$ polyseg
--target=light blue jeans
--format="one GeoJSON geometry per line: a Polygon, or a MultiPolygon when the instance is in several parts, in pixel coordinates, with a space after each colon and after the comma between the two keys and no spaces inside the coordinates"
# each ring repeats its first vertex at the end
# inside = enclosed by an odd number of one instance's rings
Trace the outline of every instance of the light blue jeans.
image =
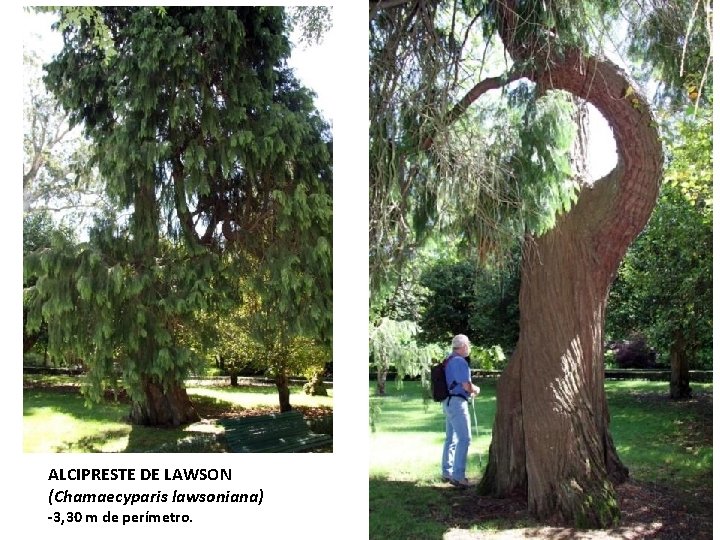
{"type": "Polygon", "coordinates": [[[441,468],[443,477],[459,481],[465,479],[465,474],[468,451],[471,440],[471,429],[468,402],[460,397],[450,397],[449,404],[447,399],[443,400],[443,410],[446,420],[446,437],[443,448],[441,468]]]}

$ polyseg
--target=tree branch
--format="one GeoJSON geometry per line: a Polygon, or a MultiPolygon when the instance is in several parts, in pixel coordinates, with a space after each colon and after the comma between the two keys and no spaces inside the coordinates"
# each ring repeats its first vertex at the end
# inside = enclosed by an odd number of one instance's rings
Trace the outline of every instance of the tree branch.
{"type": "MultiPolygon", "coordinates": [[[[479,82],[457,103],[453,107],[446,116],[444,120],[444,125],[449,125],[455,122],[458,118],[464,114],[471,104],[488,91],[501,88],[510,83],[525,77],[529,77],[531,73],[522,69],[517,70],[512,70],[506,74],[501,76],[486,78],[479,82]]],[[[429,150],[433,143],[432,137],[427,137],[421,146],[422,150],[429,150]]]]}
{"type": "MultiPolygon", "coordinates": [[[[612,202],[604,208],[604,217],[594,234],[599,268],[603,267],[607,275],[612,275],[629,245],[647,223],[658,196],[662,172],[662,148],[655,120],[646,99],[637,91],[628,75],[610,60],[586,54],[578,48],[561,48],[556,38],[552,37],[547,41],[548,52],[543,66],[528,74],[530,79],[544,89],[564,90],[593,104],[607,121],[613,133],[618,153],[618,164],[610,175],[616,185],[612,202]]],[[[533,49],[514,40],[518,24],[517,0],[496,0],[501,39],[515,62],[532,58],[533,49]]]]}
{"type": "Polygon", "coordinates": [[[184,180],[184,169],[179,157],[173,157],[172,162],[173,169],[172,174],[174,182],[174,189],[175,207],[184,236],[190,245],[196,245],[199,241],[197,234],[195,231],[191,215],[187,207],[184,180]]]}
{"type": "Polygon", "coordinates": [[[375,14],[383,10],[389,9],[395,7],[397,7],[410,2],[414,2],[417,0],[370,0],[369,5],[369,9],[371,16],[370,18],[373,18],[375,14]]]}

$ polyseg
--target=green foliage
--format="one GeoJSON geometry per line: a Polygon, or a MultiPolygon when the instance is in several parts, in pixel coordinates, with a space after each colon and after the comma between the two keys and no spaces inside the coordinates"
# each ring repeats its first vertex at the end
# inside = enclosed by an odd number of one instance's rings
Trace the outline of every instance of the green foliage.
{"type": "Polygon", "coordinates": [[[193,322],[184,329],[183,336],[192,352],[205,360],[203,367],[206,373],[210,364],[214,365],[218,369],[220,375],[237,374],[245,368],[257,363],[262,355],[262,346],[250,334],[250,324],[246,306],[239,299],[229,303],[226,299],[195,313],[193,322]]]}
{"type": "Polygon", "coordinates": [[[523,229],[540,235],[554,226],[556,215],[560,212],[567,212],[576,200],[576,191],[578,187],[571,175],[570,160],[570,152],[574,138],[576,126],[572,115],[574,111],[571,100],[567,96],[555,95],[544,98],[535,103],[531,103],[526,113],[525,128],[520,130],[520,145],[513,163],[514,175],[520,188],[519,193],[520,200],[524,202],[523,211],[525,225],[523,229]]]}
{"type": "Polygon", "coordinates": [[[141,380],[147,376],[169,383],[182,381],[196,360],[178,338],[180,328],[192,318],[193,313],[204,308],[213,295],[208,279],[214,274],[215,257],[210,253],[191,256],[166,244],[150,268],[138,270],[130,255],[123,251],[128,239],[120,235],[110,235],[109,231],[96,229],[91,232],[91,242],[76,244],[59,235],[54,236],[50,249],[32,253],[25,257],[25,280],[36,279],[35,285],[26,289],[29,309],[27,327],[30,332],[38,328],[43,318],[48,321],[49,335],[48,353],[51,357],[85,363],[90,369],[85,391],[88,398],[98,400],[104,391],[106,381],[113,381],[119,367],[125,385],[133,398],[142,401],[141,380]]]}
{"type": "Polygon", "coordinates": [[[46,248],[50,247],[54,235],[57,234],[69,239],[73,239],[73,232],[67,227],[55,225],[49,212],[45,211],[23,215],[23,253],[26,254],[46,248]]]}
{"type": "MultiPolygon", "coordinates": [[[[140,389],[145,378],[167,385],[177,384],[218,339],[229,339],[229,329],[208,330],[208,321],[239,317],[231,302],[239,301],[233,276],[243,275],[243,285],[262,308],[263,350],[272,350],[267,344],[282,343],[280,350],[299,354],[295,371],[311,362],[305,340],[318,341],[325,352],[329,349],[332,315],[332,190],[332,144],[327,125],[314,108],[311,92],[301,86],[285,64],[290,52],[286,13],[279,7],[99,7],[56,9],[65,46],[47,67],[46,85],[94,144],[92,159],[104,180],[104,191],[118,210],[130,211],[126,226],[112,214],[94,228],[87,243],[58,242],[48,252],[26,259],[26,274],[38,276],[29,326],[36,325],[40,315],[49,317],[52,354],[80,357],[91,369],[89,396],[97,398],[105,379],[117,365],[134,399],[141,400],[140,389]]],[[[248,338],[226,351],[221,344],[214,352],[238,359],[258,356],[253,351],[257,338],[254,330],[241,333],[248,338]]],[[[311,356],[328,355],[314,350],[311,356]]]]}
{"type": "Polygon", "coordinates": [[[471,367],[474,368],[484,370],[502,370],[506,365],[507,359],[501,347],[497,345],[488,348],[480,347],[474,347],[472,351],[471,360],[471,367]]]}
{"type": "Polygon", "coordinates": [[[488,347],[499,345],[505,349],[512,349],[517,341],[519,329],[519,308],[518,304],[519,282],[518,266],[512,264],[500,269],[482,269],[469,260],[453,263],[440,262],[426,269],[421,278],[421,284],[429,290],[422,305],[423,314],[420,323],[422,330],[420,337],[424,342],[449,343],[452,336],[460,333],[468,335],[475,346],[488,347]]]}
{"type": "Polygon", "coordinates": [[[709,112],[695,120],[684,120],[679,123],[676,138],[670,141],[671,157],[658,204],[644,232],[631,247],[619,271],[618,278],[611,292],[608,308],[608,335],[612,338],[621,338],[634,331],[644,334],[659,351],[661,361],[666,360],[673,341],[681,337],[684,343],[682,350],[689,358],[691,367],[706,368],[712,364],[712,121],[709,112]]]}
{"type": "Polygon", "coordinates": [[[271,377],[281,373],[291,376],[305,376],[314,371],[323,369],[332,358],[330,347],[311,338],[300,336],[293,336],[289,341],[277,343],[265,349],[257,360],[258,366],[266,368],[271,377]]]}
{"type": "Polygon", "coordinates": [[[470,323],[471,314],[475,311],[477,268],[470,260],[456,263],[448,264],[441,262],[429,268],[422,274],[421,284],[429,290],[423,306],[423,314],[420,324],[422,328],[421,338],[426,342],[450,343],[451,338],[455,335],[462,334],[468,335],[474,343],[474,338],[470,323]]]}
{"type": "MultiPolygon", "coordinates": [[[[534,86],[523,83],[508,85],[500,96],[484,96],[458,117],[453,108],[480,79],[508,68],[494,36],[499,30],[495,3],[482,1],[457,3],[443,2],[414,10],[409,6],[378,11],[370,22],[370,104],[371,122],[370,145],[370,264],[372,293],[379,291],[391,268],[400,268],[435,231],[455,234],[484,261],[504,259],[527,232],[540,234],[552,227],[558,213],[567,211],[575,200],[578,186],[571,174],[569,155],[575,135],[572,101],[556,93],[536,97],[534,86]]],[[[525,46],[544,50],[533,61],[541,64],[547,56],[548,40],[558,40],[565,45],[576,45],[586,34],[578,31],[601,10],[611,9],[613,2],[603,2],[601,6],[561,2],[519,2],[520,22],[515,38],[525,46]],[[522,32],[544,42],[531,45],[522,32]]]]}
{"type": "MultiPolygon", "coordinates": [[[[589,26],[596,24],[602,17],[611,17],[618,14],[621,0],[598,0],[588,1],[566,0],[526,0],[513,4],[514,14],[518,18],[510,41],[516,46],[524,49],[527,54],[534,56],[533,61],[542,63],[544,51],[553,48],[576,47],[588,51],[592,45],[589,35],[589,26]]],[[[484,36],[491,36],[495,33],[504,31],[496,15],[497,7],[495,2],[484,0],[467,0],[462,3],[470,13],[478,12],[483,16],[482,23],[484,36]]]]}
{"type": "MultiPolygon", "coordinates": [[[[55,225],[49,213],[41,212],[26,214],[23,219],[23,252],[24,256],[50,248],[54,237],[56,236],[69,241],[73,238],[72,231],[64,227],[55,225]]],[[[30,305],[33,301],[33,293],[27,288],[36,285],[37,277],[32,275],[24,277],[23,285],[24,289],[23,298],[23,351],[27,354],[33,347],[42,349],[44,357],[48,343],[48,332],[46,320],[35,321],[32,329],[27,328],[27,324],[30,305]]]]}
{"type": "Polygon", "coordinates": [[[604,365],[605,369],[609,369],[616,368],[615,356],[614,352],[610,350],[606,350],[605,352],[604,350],[604,365]]]}
{"type": "Polygon", "coordinates": [[[410,321],[397,321],[384,317],[375,325],[371,324],[369,332],[369,350],[371,361],[378,370],[387,371],[391,365],[395,366],[403,373],[412,370],[414,360],[410,352],[411,345],[418,330],[417,324],[410,321]]]}
{"type": "Polygon", "coordinates": [[[668,0],[661,2],[653,0],[643,0],[636,3],[628,3],[630,22],[631,27],[629,53],[644,65],[660,83],[658,90],[659,98],[669,98],[674,105],[696,104],[705,106],[712,101],[713,87],[712,52],[712,2],[708,0],[668,0]]]}
{"type": "Polygon", "coordinates": [[[379,371],[387,372],[391,366],[397,369],[399,382],[406,376],[414,377],[420,375],[425,376],[429,370],[431,364],[443,356],[443,348],[435,344],[420,345],[416,340],[419,328],[415,322],[403,320],[397,321],[383,316],[375,325],[371,324],[369,334],[369,350],[372,365],[379,371]]]}

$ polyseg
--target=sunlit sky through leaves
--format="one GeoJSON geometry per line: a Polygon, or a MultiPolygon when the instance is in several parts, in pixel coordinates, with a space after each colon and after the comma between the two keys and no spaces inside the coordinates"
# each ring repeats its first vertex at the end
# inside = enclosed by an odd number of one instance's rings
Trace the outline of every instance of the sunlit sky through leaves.
{"type": "MultiPolygon", "coordinates": [[[[343,48],[339,34],[334,27],[325,34],[322,43],[317,45],[297,44],[296,36],[291,37],[294,44],[290,63],[301,82],[316,93],[316,105],[327,121],[332,124],[335,113],[334,109],[341,84],[337,79],[333,65],[339,57],[337,51],[343,48]]],[[[591,107],[590,118],[589,169],[592,178],[598,178],[606,174],[614,167],[617,160],[614,142],[609,127],[597,110],[591,107]]],[[[45,59],[49,60],[52,54],[58,51],[62,44],[59,33],[50,31],[50,24],[54,20],[53,15],[29,13],[24,13],[26,45],[35,50],[45,59]]]]}
{"type": "MultiPolygon", "coordinates": [[[[316,93],[316,105],[328,122],[332,123],[333,117],[333,96],[337,94],[336,89],[336,79],[333,75],[332,64],[336,61],[339,44],[337,33],[334,27],[325,34],[321,43],[316,45],[296,44],[298,40],[298,35],[294,34],[290,37],[293,44],[292,54],[289,63],[302,83],[316,93]]],[[[52,55],[59,51],[62,46],[62,40],[59,32],[52,31],[50,27],[55,18],[53,14],[41,14],[24,12],[23,19],[25,28],[24,35],[24,45],[39,54],[43,60],[49,61],[52,55]]]]}

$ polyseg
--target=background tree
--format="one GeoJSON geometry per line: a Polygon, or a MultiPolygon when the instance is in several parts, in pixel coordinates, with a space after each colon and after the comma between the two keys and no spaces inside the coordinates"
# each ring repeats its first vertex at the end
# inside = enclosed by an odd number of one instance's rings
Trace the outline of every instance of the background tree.
{"type": "Polygon", "coordinates": [[[50,352],[59,356],[72,349],[92,366],[88,396],[97,396],[112,365],[117,361],[133,402],[132,421],[149,424],[181,424],[198,418],[181,383],[195,361],[179,338],[179,328],[222,293],[220,254],[232,252],[235,262],[230,271],[242,272],[250,268],[243,260],[252,260],[257,294],[285,320],[288,340],[296,333],[312,331],[327,344],[331,327],[331,233],[331,141],[325,124],[313,106],[311,93],[300,86],[285,63],[290,51],[284,10],[276,8],[105,8],[60,8],[58,28],[63,32],[65,47],[47,67],[46,83],[70,114],[71,124],[82,123],[85,134],[93,140],[92,164],[97,164],[106,193],[117,207],[132,212],[128,223],[99,222],[84,245],[62,245],[26,261],[26,274],[40,276],[33,303],[35,313],[51,313],[50,352]]]}
{"type": "Polygon", "coordinates": [[[670,105],[674,109],[685,109],[689,101],[695,107],[713,100],[713,78],[711,46],[713,38],[713,0],[642,0],[625,3],[630,24],[635,30],[629,34],[628,54],[642,64],[646,75],[657,81],[656,99],[666,107],[670,105]]]}
{"type": "Polygon", "coordinates": [[[421,331],[420,339],[425,342],[449,343],[453,335],[461,333],[469,335],[474,346],[487,347],[499,345],[506,350],[511,350],[517,341],[519,317],[518,308],[519,278],[517,266],[509,265],[499,269],[479,268],[474,260],[454,263],[439,263],[426,269],[420,281],[429,290],[422,305],[423,314],[420,320],[421,331]]]}
{"type": "Polygon", "coordinates": [[[662,360],[669,361],[671,368],[670,395],[674,400],[691,396],[689,367],[708,369],[712,366],[712,125],[710,111],[701,109],[698,117],[681,121],[677,132],[669,143],[670,159],[659,202],[646,229],[630,249],[611,292],[608,308],[608,327],[611,336],[619,339],[631,332],[642,333],[658,349],[662,360]]]}
{"type": "Polygon", "coordinates": [[[290,337],[280,329],[273,333],[271,328],[262,334],[262,350],[257,359],[257,366],[263,368],[274,379],[278,393],[280,412],[286,412],[292,410],[290,400],[289,379],[293,376],[306,376],[314,372],[322,371],[331,358],[331,351],[329,347],[313,339],[297,335],[290,337]]]}
{"type": "MultiPolygon", "coordinates": [[[[23,255],[25,256],[43,249],[51,248],[53,235],[59,235],[69,239],[73,238],[72,232],[64,227],[55,225],[48,211],[26,214],[23,219],[23,255]]],[[[28,315],[28,304],[29,298],[28,294],[24,294],[23,311],[23,354],[30,352],[33,348],[42,350],[43,363],[47,365],[49,358],[47,353],[48,341],[48,332],[46,320],[42,319],[34,331],[29,331],[26,326],[28,315]]],[[[36,280],[32,278],[23,284],[24,289],[35,285],[36,280]]]]}
{"type": "Polygon", "coordinates": [[[712,179],[712,133],[713,78],[711,46],[713,35],[711,0],[698,0],[693,2],[645,0],[628,6],[635,30],[630,36],[629,55],[643,63],[646,75],[659,81],[655,98],[662,108],[665,121],[661,123],[669,151],[669,165],[658,207],[645,232],[632,248],[611,294],[610,324],[616,337],[622,337],[619,331],[622,325],[645,334],[671,363],[670,395],[675,399],[690,396],[689,367],[707,365],[711,339],[709,333],[711,284],[708,219],[712,216],[712,179]]]}
{"type": "Polygon", "coordinates": [[[416,338],[419,328],[417,324],[411,321],[404,320],[398,321],[384,317],[375,324],[371,324],[369,335],[370,339],[370,345],[369,349],[372,366],[377,370],[377,394],[381,396],[385,395],[385,387],[388,373],[391,367],[396,367],[399,383],[406,375],[413,377],[425,374],[432,362],[439,360],[443,354],[443,347],[434,344],[418,345],[416,338]]]}
{"type": "MultiPolygon", "coordinates": [[[[276,278],[261,280],[257,289],[244,294],[243,302],[247,307],[246,326],[249,330],[248,335],[255,344],[255,352],[252,365],[267,372],[274,379],[278,394],[280,411],[285,412],[291,410],[289,382],[291,376],[307,375],[312,372],[322,370],[331,358],[331,343],[326,335],[315,325],[303,306],[303,298],[307,298],[306,306],[318,307],[311,301],[314,294],[312,279],[309,275],[306,281],[294,282],[290,280],[292,275],[289,271],[276,278]],[[289,294],[284,291],[284,287],[293,288],[293,293],[289,294]],[[306,312],[306,321],[299,316],[306,312]],[[294,314],[289,312],[293,309],[298,311],[294,314]],[[274,292],[275,296],[268,294],[274,292]]],[[[324,254],[317,254],[322,258],[324,254]]]]}
{"type": "Polygon", "coordinates": [[[42,79],[42,67],[40,57],[31,47],[25,47],[23,57],[24,91],[23,118],[24,122],[23,145],[23,214],[51,211],[55,220],[76,228],[84,227],[88,217],[99,214],[109,209],[109,204],[101,192],[95,169],[88,166],[89,143],[81,138],[78,129],[71,129],[68,122],[68,114],[61,109],[57,100],[48,92],[42,79]]]}

